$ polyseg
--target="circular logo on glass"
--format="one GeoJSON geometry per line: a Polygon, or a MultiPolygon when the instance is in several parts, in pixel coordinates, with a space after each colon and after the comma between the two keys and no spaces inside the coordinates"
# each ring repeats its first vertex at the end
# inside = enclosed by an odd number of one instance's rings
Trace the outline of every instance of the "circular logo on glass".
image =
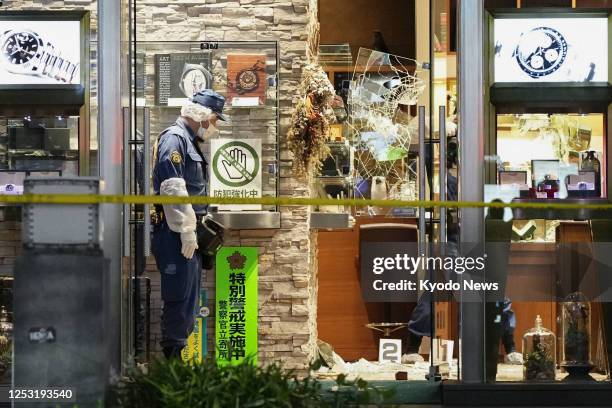
{"type": "Polygon", "coordinates": [[[523,71],[533,78],[540,78],[551,74],[558,70],[566,59],[568,47],[565,38],[556,30],[549,27],[537,27],[523,34],[520,39],[517,47],[515,51],[515,57],[519,65],[523,71]]]}

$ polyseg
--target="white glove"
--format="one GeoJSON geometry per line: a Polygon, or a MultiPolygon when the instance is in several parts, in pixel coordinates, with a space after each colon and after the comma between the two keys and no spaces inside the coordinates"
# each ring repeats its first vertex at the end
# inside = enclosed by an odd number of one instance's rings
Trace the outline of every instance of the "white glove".
{"type": "Polygon", "coordinates": [[[185,258],[190,259],[192,258],[194,254],[196,249],[198,248],[197,241],[196,233],[194,231],[190,232],[181,233],[180,235],[182,246],[181,253],[185,258]]]}
{"type": "MultiPolygon", "coordinates": [[[[193,208],[191,204],[181,204],[179,205],[163,205],[165,217],[169,227],[171,230],[180,234],[182,247],[181,252],[184,257],[190,260],[193,256],[195,251],[198,247],[196,233],[196,217],[193,208]]],[[[160,184],[160,195],[179,196],[185,197],[188,196],[184,179],[178,178],[169,178],[160,184]]]]}

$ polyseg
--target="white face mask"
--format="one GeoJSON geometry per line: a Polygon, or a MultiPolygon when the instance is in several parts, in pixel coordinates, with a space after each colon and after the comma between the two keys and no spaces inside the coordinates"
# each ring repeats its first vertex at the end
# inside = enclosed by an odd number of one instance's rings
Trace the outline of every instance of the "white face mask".
{"type": "Polygon", "coordinates": [[[209,128],[205,129],[201,127],[199,132],[202,131],[202,138],[205,140],[210,140],[210,139],[218,137],[220,132],[219,131],[211,122],[208,127],[209,128]]]}
{"type": "Polygon", "coordinates": [[[206,130],[200,123],[200,126],[198,130],[196,135],[199,140],[203,141],[205,140],[205,136],[206,130]]]}

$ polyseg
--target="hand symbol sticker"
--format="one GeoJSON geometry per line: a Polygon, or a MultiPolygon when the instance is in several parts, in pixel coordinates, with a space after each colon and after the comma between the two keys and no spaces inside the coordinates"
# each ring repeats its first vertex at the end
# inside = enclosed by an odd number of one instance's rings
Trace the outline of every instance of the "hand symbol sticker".
{"type": "Polygon", "coordinates": [[[252,182],[258,176],[260,167],[260,159],[259,155],[251,145],[240,141],[232,141],[219,146],[213,156],[212,170],[217,179],[226,186],[231,187],[240,187],[245,186],[252,182]]]}
{"type": "Polygon", "coordinates": [[[221,162],[229,179],[232,180],[239,180],[247,178],[242,172],[246,170],[247,164],[247,156],[242,149],[238,148],[234,148],[229,151],[229,155],[233,160],[229,161],[224,159],[221,162]]]}

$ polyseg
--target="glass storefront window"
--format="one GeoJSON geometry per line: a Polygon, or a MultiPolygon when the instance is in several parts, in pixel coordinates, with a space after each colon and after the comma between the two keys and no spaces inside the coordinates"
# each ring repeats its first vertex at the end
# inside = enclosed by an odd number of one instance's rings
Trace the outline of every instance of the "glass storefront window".
{"type": "MultiPolygon", "coordinates": [[[[39,40],[44,49],[38,64],[30,64],[29,67],[44,67],[43,74],[4,67],[0,80],[0,194],[23,194],[23,183],[26,177],[73,177],[98,175],[97,142],[97,20],[96,1],[79,3],[59,2],[53,6],[53,10],[42,10],[39,6],[14,3],[4,4],[0,23],[4,28],[32,35],[28,45],[36,44],[32,38],[39,40]],[[46,59],[42,55],[52,55],[46,59]]],[[[21,229],[22,215],[21,206],[0,204],[0,246],[3,250],[0,259],[0,333],[0,384],[10,383],[12,359],[11,334],[2,328],[13,323],[14,302],[13,289],[14,266],[21,251],[21,229]]]]}
{"type": "MultiPolygon", "coordinates": [[[[544,210],[514,209],[510,220],[496,224],[495,233],[509,236],[508,256],[498,268],[505,273],[505,302],[487,303],[489,314],[485,338],[487,343],[487,378],[491,381],[609,381],[602,307],[605,300],[599,296],[607,289],[607,282],[601,279],[602,263],[596,257],[607,238],[594,230],[593,221],[608,216],[595,211],[575,210],[544,210]],[[594,362],[591,356],[596,354],[598,358],[594,362]]],[[[606,197],[607,135],[605,114],[534,113],[530,114],[496,114],[495,150],[496,154],[497,186],[487,186],[488,190],[515,202],[549,202],[582,203],[599,202],[606,197]]]]}
{"type": "Polygon", "coordinates": [[[507,246],[506,255],[493,267],[503,275],[504,301],[486,303],[485,343],[486,347],[486,380],[491,381],[543,381],[548,382],[609,381],[606,318],[607,308],[605,294],[611,285],[605,278],[609,268],[607,258],[602,255],[609,251],[609,236],[601,225],[608,225],[609,213],[583,208],[583,205],[608,203],[607,156],[609,99],[597,97],[597,82],[607,82],[608,13],[590,15],[568,8],[586,6],[585,2],[552,2],[529,1],[517,2],[516,8],[503,1],[486,1],[489,57],[485,71],[490,73],[488,97],[492,105],[486,121],[488,132],[486,151],[491,164],[486,173],[485,202],[495,199],[527,206],[508,210],[493,223],[490,210],[485,222],[487,243],[501,236],[507,246]],[[560,36],[562,45],[549,41],[544,58],[531,50],[546,29],[560,36]],[[553,6],[569,7],[549,14],[533,9],[553,6]],[[552,205],[546,209],[526,208],[531,203],[552,205]],[[579,41],[572,40],[581,35],[592,37],[579,41]],[[598,78],[592,70],[597,65],[598,78]]]}

